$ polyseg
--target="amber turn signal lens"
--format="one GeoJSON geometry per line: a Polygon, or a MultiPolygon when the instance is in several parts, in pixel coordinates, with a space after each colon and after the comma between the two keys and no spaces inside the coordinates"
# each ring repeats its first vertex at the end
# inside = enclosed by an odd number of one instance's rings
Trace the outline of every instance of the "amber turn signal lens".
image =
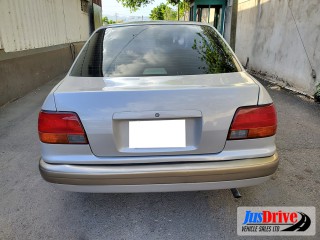
{"type": "Polygon", "coordinates": [[[55,144],[67,144],[69,143],[67,135],[67,134],[48,133],[45,133],[39,132],[39,137],[41,142],[55,144]]]}

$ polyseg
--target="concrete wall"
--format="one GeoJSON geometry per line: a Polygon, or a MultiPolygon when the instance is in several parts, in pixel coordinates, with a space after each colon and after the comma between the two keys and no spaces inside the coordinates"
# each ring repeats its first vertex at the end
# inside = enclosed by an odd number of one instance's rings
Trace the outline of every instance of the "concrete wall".
{"type": "MultiPolygon", "coordinates": [[[[70,50],[69,44],[65,44],[52,47],[12,53],[6,53],[0,49],[0,107],[6,103],[14,100],[25,95],[27,93],[58,76],[68,71],[73,61],[73,56],[70,50]]],[[[83,41],[79,43],[74,43],[76,55],[78,53],[83,45],[83,41]]]]}
{"type": "Polygon", "coordinates": [[[236,54],[244,65],[249,56],[249,69],[262,73],[274,80],[288,85],[308,94],[313,95],[315,91],[315,87],[320,78],[320,4],[319,0],[303,0],[299,1],[293,0],[239,0],[238,11],[236,41],[236,54]],[[311,75],[312,67],[316,72],[318,76],[315,80],[311,75]],[[300,32],[302,40],[300,39],[297,26],[300,32]],[[306,50],[305,52],[302,42],[303,40],[306,50]],[[295,25],[294,18],[297,25],[295,25]],[[310,60],[309,64],[308,56],[310,60]]]}
{"type": "Polygon", "coordinates": [[[73,57],[77,54],[89,36],[89,15],[86,8],[81,6],[81,0],[75,0],[0,0],[0,102],[0,106],[23,96],[30,91],[40,86],[46,82],[66,72],[70,67],[73,61],[73,57]]]}
{"type": "Polygon", "coordinates": [[[230,39],[231,27],[232,11],[232,0],[231,1],[229,0],[227,3],[226,7],[225,14],[224,29],[223,36],[228,43],[230,44],[230,39]]]}
{"type": "Polygon", "coordinates": [[[89,15],[81,10],[81,1],[79,0],[21,0],[0,0],[0,49],[2,49],[6,52],[12,52],[37,48],[41,48],[60,44],[84,41],[89,37],[89,15]]]}

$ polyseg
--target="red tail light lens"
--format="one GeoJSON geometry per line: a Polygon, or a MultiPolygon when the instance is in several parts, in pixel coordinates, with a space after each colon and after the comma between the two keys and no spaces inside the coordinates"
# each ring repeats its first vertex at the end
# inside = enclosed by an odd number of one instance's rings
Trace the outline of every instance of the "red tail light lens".
{"type": "Polygon", "coordinates": [[[275,108],[273,104],[268,105],[255,107],[243,107],[238,109],[235,115],[228,134],[228,140],[244,139],[257,138],[267,137],[275,135],[277,127],[277,118],[275,108]]]}
{"type": "Polygon", "coordinates": [[[45,112],[41,111],[39,114],[38,123],[39,138],[43,143],[58,144],[88,144],[88,142],[86,134],[78,116],[74,113],[45,112]]]}

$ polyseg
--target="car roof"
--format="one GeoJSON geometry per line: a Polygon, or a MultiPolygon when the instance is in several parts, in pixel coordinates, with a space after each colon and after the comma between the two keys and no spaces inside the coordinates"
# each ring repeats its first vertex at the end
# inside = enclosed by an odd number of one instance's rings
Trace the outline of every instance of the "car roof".
{"type": "Polygon", "coordinates": [[[128,26],[147,25],[204,25],[211,26],[206,23],[197,22],[189,21],[165,21],[161,20],[163,21],[138,21],[122,23],[110,24],[109,25],[100,27],[99,29],[104,28],[108,28],[119,27],[128,26]]]}

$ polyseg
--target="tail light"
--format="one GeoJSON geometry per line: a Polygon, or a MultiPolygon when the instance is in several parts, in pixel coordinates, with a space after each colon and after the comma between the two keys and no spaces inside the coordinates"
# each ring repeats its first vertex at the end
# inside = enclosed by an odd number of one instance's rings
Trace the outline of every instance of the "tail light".
{"type": "Polygon", "coordinates": [[[273,104],[268,105],[251,107],[242,107],[237,110],[230,128],[228,136],[228,140],[246,139],[267,137],[275,135],[277,127],[277,118],[275,108],[273,104]]]}
{"type": "Polygon", "coordinates": [[[88,142],[86,134],[79,118],[76,113],[66,112],[46,112],[42,111],[39,113],[38,124],[39,137],[41,142],[45,143],[56,144],[88,144],[88,142]]]}

